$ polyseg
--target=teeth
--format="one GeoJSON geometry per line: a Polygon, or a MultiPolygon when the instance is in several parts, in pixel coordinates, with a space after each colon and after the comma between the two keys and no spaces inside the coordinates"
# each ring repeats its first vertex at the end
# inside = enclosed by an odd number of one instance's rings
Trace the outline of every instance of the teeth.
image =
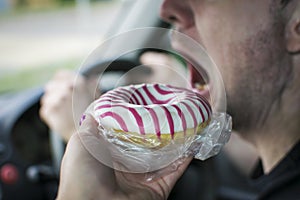
{"type": "Polygon", "coordinates": [[[194,83],[194,88],[196,88],[198,90],[204,90],[208,89],[208,84],[202,84],[198,82],[194,83]]]}

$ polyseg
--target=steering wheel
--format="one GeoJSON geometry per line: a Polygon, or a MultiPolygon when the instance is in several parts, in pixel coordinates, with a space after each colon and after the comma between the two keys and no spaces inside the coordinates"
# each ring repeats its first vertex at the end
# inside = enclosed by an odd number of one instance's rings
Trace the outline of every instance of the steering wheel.
{"type": "MultiPolygon", "coordinates": [[[[109,35],[111,35],[127,31],[132,29],[144,27],[162,27],[166,28],[170,26],[169,24],[161,20],[157,15],[153,13],[153,10],[159,10],[162,0],[155,1],[125,1],[123,7],[122,11],[116,19],[118,19],[113,27],[115,28],[111,30],[109,35]],[[137,20],[137,16],[148,16],[143,20],[137,20]],[[124,19],[120,25],[119,19],[124,19]]],[[[99,74],[106,72],[125,72],[129,70],[133,67],[139,65],[139,57],[142,52],[138,51],[122,56],[117,59],[113,58],[107,58],[101,61],[99,61],[88,66],[79,72],[84,76],[88,78],[92,75],[99,74]]],[[[50,130],[50,143],[52,151],[53,166],[58,178],[59,177],[60,165],[63,155],[65,147],[64,143],[58,134],[50,130]]],[[[146,35],[134,41],[141,46],[150,41],[153,35],[149,34],[151,35],[146,35]]],[[[133,41],[121,41],[121,44],[111,45],[108,50],[113,50],[114,48],[118,48],[122,45],[126,45],[127,43],[133,41]]]]}

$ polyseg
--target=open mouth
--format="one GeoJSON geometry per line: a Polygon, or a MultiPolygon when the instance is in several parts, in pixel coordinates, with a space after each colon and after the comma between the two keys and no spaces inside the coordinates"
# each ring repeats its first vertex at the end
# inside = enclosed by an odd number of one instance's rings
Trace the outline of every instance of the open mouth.
{"type": "Polygon", "coordinates": [[[201,66],[196,67],[192,64],[191,63],[187,63],[187,65],[189,72],[189,88],[193,90],[195,92],[205,97],[208,101],[210,100],[209,85],[209,80],[207,74],[201,66]]]}
{"type": "Polygon", "coordinates": [[[182,36],[182,35],[175,31],[176,32],[171,32],[170,38],[171,40],[171,44],[172,48],[178,52],[184,59],[186,62],[187,67],[189,71],[189,76],[188,78],[189,82],[188,87],[193,91],[203,96],[210,102],[211,98],[210,93],[210,85],[208,73],[206,72],[204,67],[199,64],[194,60],[198,60],[200,54],[201,56],[202,54],[203,48],[197,48],[199,44],[195,46],[194,40],[187,40],[187,38],[182,36]],[[198,52],[199,50],[199,55],[194,54],[198,52]]]}

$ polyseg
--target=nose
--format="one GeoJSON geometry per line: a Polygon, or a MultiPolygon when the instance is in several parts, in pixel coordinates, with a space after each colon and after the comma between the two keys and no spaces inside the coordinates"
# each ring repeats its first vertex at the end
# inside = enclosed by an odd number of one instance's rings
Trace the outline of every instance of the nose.
{"type": "Polygon", "coordinates": [[[189,5],[189,1],[185,0],[164,0],[161,6],[160,11],[160,15],[162,19],[174,25],[176,28],[181,29],[185,29],[190,27],[194,25],[193,13],[191,8],[189,5]]]}

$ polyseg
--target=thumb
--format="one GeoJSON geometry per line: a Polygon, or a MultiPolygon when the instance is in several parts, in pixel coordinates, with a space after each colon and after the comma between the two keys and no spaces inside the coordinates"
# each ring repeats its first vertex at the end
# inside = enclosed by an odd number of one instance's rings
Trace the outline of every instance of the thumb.
{"type": "Polygon", "coordinates": [[[178,160],[174,162],[174,163],[163,169],[155,172],[151,172],[154,174],[149,174],[147,175],[147,179],[144,179],[143,183],[153,191],[160,195],[163,199],[167,199],[167,198],[171,192],[171,191],[178,180],[182,175],[187,168],[193,157],[187,157],[178,160]],[[150,180],[148,179],[149,177],[150,175],[150,180]]]}
{"type": "Polygon", "coordinates": [[[78,132],[79,131],[82,135],[82,133],[86,133],[96,135],[94,134],[98,133],[98,125],[99,127],[98,123],[91,114],[90,114],[84,113],[86,114],[83,114],[80,120],[79,126],[80,125],[78,132]]]}
{"type": "MultiPolygon", "coordinates": [[[[166,175],[164,179],[167,185],[168,185],[170,189],[169,193],[174,186],[178,180],[183,174],[189,165],[193,158],[193,156],[192,156],[185,158],[181,159],[174,164],[178,165],[176,170],[172,169],[168,169],[174,171],[167,175],[166,175]]],[[[174,168],[174,166],[175,165],[171,166],[170,167],[174,168]]]]}

